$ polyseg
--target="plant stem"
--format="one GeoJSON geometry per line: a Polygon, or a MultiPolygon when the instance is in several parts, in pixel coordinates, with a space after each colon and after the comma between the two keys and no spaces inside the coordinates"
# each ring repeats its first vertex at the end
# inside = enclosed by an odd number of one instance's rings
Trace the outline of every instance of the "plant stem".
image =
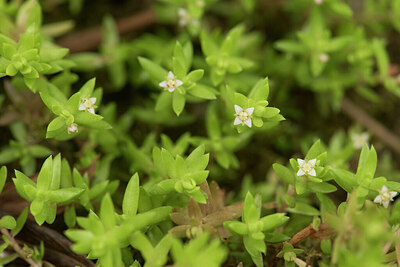
{"type": "Polygon", "coordinates": [[[32,266],[37,267],[41,267],[41,264],[40,264],[36,262],[32,259],[28,257],[21,247],[19,246],[17,242],[14,238],[9,232],[6,228],[0,227],[0,229],[1,233],[7,237],[10,241],[10,244],[16,253],[24,260],[32,266]]]}
{"type": "MultiPolygon", "coordinates": [[[[57,43],[62,46],[70,49],[70,53],[74,53],[93,50],[98,47],[101,43],[102,37],[102,30],[100,25],[96,27],[91,28],[75,33],[73,33],[59,40],[57,43]]],[[[140,29],[144,28],[154,23],[156,18],[155,13],[150,9],[146,10],[128,17],[117,20],[116,22],[119,33],[122,34],[134,31],[140,29]]]]}
{"type": "Polygon", "coordinates": [[[374,134],[381,139],[381,141],[385,143],[395,151],[400,154],[400,138],[372,117],[362,109],[355,104],[350,100],[348,98],[344,97],[342,101],[342,109],[347,115],[367,128],[370,132],[374,134]]]}

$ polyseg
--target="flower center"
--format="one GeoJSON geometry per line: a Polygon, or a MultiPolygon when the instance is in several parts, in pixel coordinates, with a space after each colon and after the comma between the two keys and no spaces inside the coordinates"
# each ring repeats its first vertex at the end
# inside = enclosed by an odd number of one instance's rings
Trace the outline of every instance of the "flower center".
{"type": "Polygon", "coordinates": [[[307,161],[300,167],[303,171],[303,172],[307,174],[313,170],[313,166],[307,161]]]}
{"type": "Polygon", "coordinates": [[[167,83],[166,84],[168,88],[175,88],[176,86],[176,80],[174,79],[167,79],[167,83]]]}
{"type": "Polygon", "coordinates": [[[85,99],[82,99],[82,105],[83,105],[85,109],[89,109],[93,107],[94,107],[94,106],[91,101],[87,98],[83,98],[85,99]]]}
{"type": "Polygon", "coordinates": [[[238,118],[243,122],[247,121],[248,120],[250,116],[247,111],[243,110],[238,114],[238,118]]]}
{"type": "Polygon", "coordinates": [[[381,197],[381,198],[383,202],[387,202],[392,201],[392,198],[390,192],[382,192],[380,193],[381,197]]]}

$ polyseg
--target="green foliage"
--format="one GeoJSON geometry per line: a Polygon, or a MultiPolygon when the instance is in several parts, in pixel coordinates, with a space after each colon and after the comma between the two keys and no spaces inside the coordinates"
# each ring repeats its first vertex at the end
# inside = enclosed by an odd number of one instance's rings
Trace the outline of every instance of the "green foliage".
{"type": "Polygon", "coordinates": [[[71,240],[73,253],[81,254],[99,266],[268,266],[393,266],[400,263],[399,223],[400,217],[398,156],[385,146],[396,148],[396,135],[381,125],[395,125],[397,101],[400,94],[399,62],[396,53],[396,37],[400,31],[400,0],[367,0],[360,4],[342,0],[300,0],[278,1],[236,0],[155,0],[147,3],[153,8],[131,18],[115,18],[103,13],[115,14],[143,7],[137,0],[117,6],[102,0],[94,2],[79,0],[38,1],[0,0],[0,124],[1,128],[0,171],[1,212],[0,229],[2,237],[0,265],[15,265],[17,257],[33,266],[59,266],[58,257],[48,257],[57,247],[48,247],[48,239],[32,247],[28,231],[19,235],[31,214],[42,231],[45,222],[71,240]],[[73,33],[64,39],[63,35],[94,25],[93,16],[102,24],[78,37],[73,33]],[[124,36],[119,34],[151,25],[151,31],[140,31],[124,36]],[[368,129],[370,133],[343,117],[344,112],[368,129]],[[7,183],[8,170],[15,169],[13,183],[7,183]]]}
{"type": "Polygon", "coordinates": [[[264,232],[270,232],[287,222],[289,218],[282,213],[278,213],[260,218],[261,208],[261,199],[257,196],[255,200],[249,192],[245,199],[242,216],[242,222],[232,221],[228,221],[224,223],[224,226],[233,233],[243,236],[243,242],[246,249],[256,266],[263,266],[263,261],[261,253],[266,254],[265,236],[264,232]]]}
{"type": "Polygon", "coordinates": [[[46,221],[48,223],[53,223],[56,217],[57,203],[67,203],[75,200],[83,193],[83,189],[74,187],[64,188],[60,188],[61,172],[61,156],[57,155],[53,160],[52,155],[45,160],[37,178],[37,183],[34,182],[24,174],[16,170],[15,173],[16,178],[12,178],[18,192],[22,197],[31,203],[30,210],[36,221],[40,225],[46,221]]]}
{"type": "Polygon", "coordinates": [[[209,171],[204,169],[207,167],[209,159],[209,154],[204,154],[205,150],[205,146],[198,146],[186,159],[179,155],[175,157],[167,150],[163,148],[161,149],[155,147],[153,150],[153,158],[154,166],[159,175],[164,178],[169,178],[163,180],[156,184],[150,189],[150,193],[156,195],[161,195],[170,193],[174,191],[194,198],[197,202],[202,203],[206,202],[207,195],[200,189],[199,185],[207,179],[209,171]]]}

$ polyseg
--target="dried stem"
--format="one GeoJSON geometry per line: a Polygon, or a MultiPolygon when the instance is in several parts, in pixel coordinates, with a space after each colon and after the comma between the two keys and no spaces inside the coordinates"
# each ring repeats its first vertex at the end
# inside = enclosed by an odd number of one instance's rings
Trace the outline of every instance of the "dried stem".
{"type": "Polygon", "coordinates": [[[14,238],[9,232],[6,228],[0,227],[0,229],[1,233],[7,237],[10,241],[10,244],[14,250],[20,257],[21,258],[32,266],[37,267],[41,267],[42,265],[36,262],[32,259],[28,257],[21,247],[19,246],[17,242],[14,238]]]}
{"type": "Polygon", "coordinates": [[[400,138],[372,117],[362,109],[355,104],[350,100],[346,98],[343,98],[342,103],[342,110],[353,119],[361,124],[365,127],[371,132],[381,139],[381,141],[385,143],[395,151],[400,154],[400,138]]]}
{"type": "Polygon", "coordinates": [[[322,239],[327,237],[333,234],[334,233],[327,223],[324,223],[319,226],[318,232],[313,228],[312,224],[309,225],[294,235],[288,242],[289,243],[294,246],[296,245],[308,237],[322,239]]]}
{"type": "MultiPolygon", "coordinates": [[[[308,237],[313,238],[323,239],[335,233],[334,232],[327,223],[322,223],[319,227],[318,231],[317,231],[313,228],[312,224],[309,225],[298,232],[288,241],[282,244],[289,243],[294,246],[296,245],[308,237]]],[[[271,266],[269,267],[274,266],[279,262],[279,258],[275,257],[273,261],[268,265],[271,266]]]]}
{"type": "MultiPolygon", "coordinates": [[[[57,43],[62,46],[70,49],[70,53],[74,53],[93,50],[99,46],[101,42],[102,38],[102,30],[100,26],[95,27],[91,28],[78,32],[74,33],[59,40],[57,43]]],[[[155,13],[149,9],[133,15],[129,17],[123,18],[116,21],[117,27],[120,34],[123,34],[144,28],[154,23],[156,18],[155,13]]]]}

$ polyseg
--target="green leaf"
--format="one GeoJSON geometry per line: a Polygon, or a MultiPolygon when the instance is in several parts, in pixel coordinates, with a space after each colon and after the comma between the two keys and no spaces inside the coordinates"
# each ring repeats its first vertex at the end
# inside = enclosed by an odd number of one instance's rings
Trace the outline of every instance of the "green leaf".
{"type": "Polygon", "coordinates": [[[205,56],[210,56],[218,53],[219,49],[212,38],[211,37],[206,31],[202,31],[200,38],[202,50],[205,56]]]}
{"type": "Polygon", "coordinates": [[[174,92],[173,95],[172,103],[173,105],[173,109],[177,116],[179,116],[183,110],[185,105],[185,100],[186,102],[185,96],[177,92],[174,92]]]}
{"type": "Polygon", "coordinates": [[[95,86],[96,78],[92,78],[92,79],[86,82],[81,88],[79,92],[80,92],[81,99],[82,98],[87,98],[91,96],[93,92],[95,86]]]}
{"type": "Polygon", "coordinates": [[[237,221],[227,221],[223,224],[225,228],[232,232],[240,235],[244,235],[248,234],[248,226],[244,223],[237,221]]]}
{"type": "Polygon", "coordinates": [[[322,193],[329,193],[334,192],[338,189],[333,185],[328,183],[323,182],[319,183],[310,182],[309,181],[308,186],[312,191],[322,193]]]}
{"type": "Polygon", "coordinates": [[[113,203],[110,195],[108,194],[106,194],[103,198],[101,203],[100,212],[100,217],[103,224],[106,229],[111,229],[114,225],[115,227],[116,221],[115,216],[113,203]]]}
{"type": "Polygon", "coordinates": [[[191,71],[186,77],[187,80],[192,82],[196,82],[202,78],[204,74],[204,70],[203,69],[199,69],[197,70],[191,71]]]}
{"type": "Polygon", "coordinates": [[[14,229],[16,227],[16,223],[15,219],[11,216],[3,216],[0,220],[0,227],[3,227],[9,229],[14,229]]]}
{"type": "Polygon", "coordinates": [[[148,72],[148,73],[152,79],[157,82],[160,82],[166,79],[167,77],[168,72],[163,68],[157,64],[145,58],[141,57],[138,58],[140,64],[145,71],[148,72]]]}
{"type": "Polygon", "coordinates": [[[325,152],[325,150],[320,140],[316,140],[309,150],[305,158],[309,160],[317,158],[319,155],[325,152]]]}
{"type": "Polygon", "coordinates": [[[187,64],[185,55],[182,46],[178,41],[175,46],[173,60],[173,73],[177,76],[175,77],[181,78],[185,77],[187,72],[189,68],[188,64],[187,64]]]}
{"type": "Polygon", "coordinates": [[[263,261],[262,256],[260,250],[265,253],[266,251],[266,249],[264,241],[262,239],[262,244],[264,244],[264,249],[261,248],[263,247],[257,246],[258,244],[256,243],[261,243],[253,239],[248,236],[244,236],[243,240],[246,250],[250,255],[253,261],[257,267],[263,267],[263,261]]]}
{"type": "Polygon", "coordinates": [[[33,157],[38,158],[42,158],[50,155],[51,154],[51,150],[43,146],[39,145],[32,145],[29,149],[29,150],[33,157]]]}
{"type": "Polygon", "coordinates": [[[155,107],[155,111],[161,111],[166,109],[171,106],[172,98],[173,94],[168,91],[165,91],[161,93],[157,99],[155,107]]]}
{"type": "Polygon", "coordinates": [[[263,227],[262,231],[270,231],[282,225],[288,221],[290,219],[283,213],[274,213],[276,214],[269,215],[262,218],[259,220],[263,223],[263,227]]]}
{"type": "Polygon", "coordinates": [[[372,180],[375,174],[375,172],[377,164],[377,155],[373,145],[370,150],[367,145],[364,145],[361,152],[357,170],[356,174],[358,183],[360,184],[362,180],[366,179],[367,180],[372,180]]]}
{"type": "Polygon", "coordinates": [[[334,179],[339,186],[349,193],[351,193],[353,190],[357,185],[357,180],[356,175],[351,172],[342,169],[336,168],[332,169],[332,170],[334,174],[334,179]]]}
{"type": "Polygon", "coordinates": [[[248,97],[251,99],[258,101],[263,100],[267,100],[269,93],[269,88],[268,77],[264,78],[266,79],[260,80],[259,80],[255,86],[252,89],[248,97]]]}
{"type": "Polygon", "coordinates": [[[123,200],[122,206],[122,210],[124,214],[129,215],[136,215],[138,207],[139,199],[139,177],[137,173],[135,173],[131,178],[126,188],[123,200]]]}
{"type": "Polygon", "coordinates": [[[287,210],[292,213],[300,214],[310,216],[318,216],[320,215],[320,211],[317,209],[313,207],[308,204],[301,202],[297,202],[295,207],[293,208],[288,208],[287,210]]]}
{"type": "Polygon", "coordinates": [[[247,192],[245,199],[243,210],[242,217],[243,222],[248,223],[246,224],[252,223],[258,220],[259,218],[259,213],[258,211],[252,195],[250,192],[247,192]]]}
{"type": "Polygon", "coordinates": [[[52,202],[67,202],[80,196],[85,190],[81,188],[63,188],[61,189],[50,191],[49,195],[48,200],[52,202]]]}
{"type": "Polygon", "coordinates": [[[64,212],[64,221],[66,225],[70,228],[73,228],[76,224],[76,214],[75,207],[73,206],[69,206],[71,207],[67,207],[64,212]]]}
{"type": "Polygon", "coordinates": [[[53,161],[52,156],[49,156],[45,161],[43,164],[38,176],[37,181],[37,188],[40,190],[46,190],[50,189],[51,182],[53,169],[53,161]]]}
{"type": "Polygon", "coordinates": [[[0,169],[0,193],[1,193],[5,184],[7,177],[7,170],[6,166],[2,166],[0,169]]]}
{"type": "Polygon", "coordinates": [[[221,136],[220,123],[217,116],[217,109],[216,111],[217,106],[215,105],[209,105],[207,110],[206,119],[206,127],[208,136],[212,139],[219,139],[221,136]]]}
{"type": "Polygon", "coordinates": [[[187,92],[196,97],[203,99],[211,100],[216,99],[215,93],[213,88],[203,84],[197,84],[189,90],[187,92]]]}
{"type": "Polygon", "coordinates": [[[293,171],[282,165],[277,163],[276,163],[272,166],[274,170],[278,175],[281,179],[290,184],[294,185],[295,181],[295,177],[293,171]]]}
{"type": "Polygon", "coordinates": [[[16,236],[22,229],[27,219],[29,210],[28,211],[28,207],[25,207],[24,209],[18,217],[16,223],[16,228],[15,226],[11,232],[12,237],[13,236],[16,236]]]}

